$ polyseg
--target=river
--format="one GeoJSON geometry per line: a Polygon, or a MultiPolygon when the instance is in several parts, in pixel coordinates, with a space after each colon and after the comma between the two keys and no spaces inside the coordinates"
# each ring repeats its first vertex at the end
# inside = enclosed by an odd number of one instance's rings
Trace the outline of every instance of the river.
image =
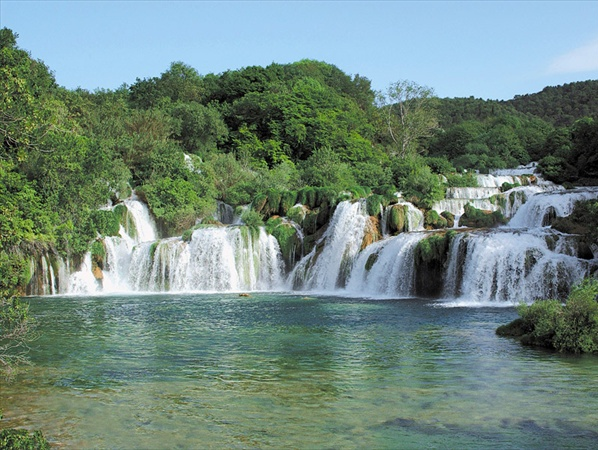
{"type": "Polygon", "coordinates": [[[350,298],[299,293],[251,293],[248,298],[233,294],[148,294],[32,297],[27,300],[39,324],[39,339],[32,343],[30,355],[33,365],[25,368],[13,384],[3,382],[0,407],[4,412],[3,426],[41,429],[54,446],[69,448],[169,449],[187,448],[592,448],[598,441],[598,356],[570,356],[521,346],[518,342],[496,336],[494,329],[518,316],[512,306],[459,307],[439,300],[350,298]]]}

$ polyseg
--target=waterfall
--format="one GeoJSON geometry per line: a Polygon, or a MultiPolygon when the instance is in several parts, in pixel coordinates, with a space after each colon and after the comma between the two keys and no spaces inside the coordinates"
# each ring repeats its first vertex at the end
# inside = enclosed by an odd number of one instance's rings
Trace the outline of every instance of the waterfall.
{"type": "Polygon", "coordinates": [[[354,263],[352,272],[347,283],[346,292],[351,295],[398,297],[414,296],[415,269],[414,260],[414,250],[417,243],[427,234],[423,233],[402,233],[397,236],[372,244],[362,251],[354,263]]]}
{"type": "Polygon", "coordinates": [[[366,228],[369,220],[364,201],[355,202],[343,201],[338,205],[336,210],[327,230],[311,252],[300,261],[290,275],[290,281],[293,288],[323,291],[331,291],[343,285],[345,277],[349,272],[354,259],[361,249],[366,228]]]}
{"type": "Polygon", "coordinates": [[[223,202],[219,201],[217,203],[217,209],[214,215],[214,219],[218,220],[221,224],[233,224],[235,219],[234,210],[231,206],[223,202]]]}
{"type": "MultiPolygon", "coordinates": [[[[155,224],[146,205],[134,195],[122,203],[126,209],[123,214],[123,219],[119,229],[118,236],[111,236],[101,239],[105,251],[104,264],[103,270],[94,270],[91,252],[86,254],[78,271],[68,276],[68,293],[77,294],[101,292],[125,292],[130,290],[128,275],[131,259],[131,255],[135,246],[145,242],[151,242],[157,240],[157,232],[155,224]]],[[[121,203],[113,208],[121,207],[121,203]]]]}
{"type": "Polygon", "coordinates": [[[566,294],[573,283],[588,274],[590,263],[571,255],[574,251],[569,244],[549,245],[560,238],[559,234],[550,230],[502,230],[482,231],[474,233],[460,233],[452,242],[449,254],[444,296],[448,298],[457,298],[468,303],[507,302],[513,303],[526,302],[540,298],[561,298],[566,294]]]}
{"type": "Polygon", "coordinates": [[[510,228],[523,228],[542,227],[548,225],[547,220],[550,216],[565,217],[571,213],[576,202],[582,200],[590,200],[598,198],[598,187],[585,187],[571,190],[537,194],[532,197],[523,205],[519,208],[507,225],[510,228]]]}
{"type": "Polygon", "coordinates": [[[127,211],[130,215],[135,228],[135,234],[133,235],[130,230],[126,230],[126,234],[130,236],[134,236],[135,241],[138,243],[152,241],[156,240],[158,235],[155,223],[150,214],[149,210],[146,205],[142,202],[134,195],[129,199],[125,200],[124,203],[127,207],[127,211]]]}
{"type": "Polygon", "coordinates": [[[277,241],[262,228],[254,229],[244,226],[232,227],[206,227],[195,230],[189,243],[179,238],[172,238],[152,243],[147,243],[137,246],[132,257],[130,276],[130,283],[133,290],[142,291],[234,291],[273,290],[282,288],[282,262],[277,241]]]}

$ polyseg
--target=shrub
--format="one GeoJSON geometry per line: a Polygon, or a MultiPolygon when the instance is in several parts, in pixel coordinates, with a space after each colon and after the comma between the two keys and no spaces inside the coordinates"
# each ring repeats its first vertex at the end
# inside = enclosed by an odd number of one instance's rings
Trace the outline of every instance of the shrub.
{"type": "Polygon", "coordinates": [[[241,219],[246,226],[251,227],[259,227],[264,225],[262,217],[258,212],[251,210],[247,210],[242,214],[241,219]]]}
{"type": "Polygon", "coordinates": [[[521,318],[497,329],[498,335],[517,337],[523,344],[540,346],[555,349],[561,352],[576,353],[598,353],[598,279],[588,278],[572,288],[567,300],[564,306],[559,300],[541,300],[529,305],[522,305],[517,308],[521,318]]]}
{"type": "Polygon", "coordinates": [[[366,198],[366,206],[368,215],[372,216],[376,216],[380,215],[381,211],[381,205],[384,199],[381,195],[373,194],[366,198]]]}

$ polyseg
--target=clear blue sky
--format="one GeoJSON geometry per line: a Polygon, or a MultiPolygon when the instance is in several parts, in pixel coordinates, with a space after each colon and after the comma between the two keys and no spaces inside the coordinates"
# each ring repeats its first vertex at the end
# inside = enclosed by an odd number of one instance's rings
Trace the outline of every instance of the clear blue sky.
{"type": "Polygon", "coordinates": [[[195,68],[200,74],[219,73],[252,65],[265,66],[273,62],[286,63],[306,58],[329,62],[350,75],[358,74],[371,79],[374,89],[384,89],[390,82],[405,79],[433,88],[439,97],[478,97],[486,99],[510,99],[516,95],[537,92],[546,86],[598,78],[598,1],[421,2],[391,1],[229,1],[48,1],[0,0],[0,24],[19,34],[18,45],[46,63],[54,73],[58,83],[68,88],[115,89],[124,83],[131,84],[138,78],[158,76],[174,61],[181,61],[195,68]]]}

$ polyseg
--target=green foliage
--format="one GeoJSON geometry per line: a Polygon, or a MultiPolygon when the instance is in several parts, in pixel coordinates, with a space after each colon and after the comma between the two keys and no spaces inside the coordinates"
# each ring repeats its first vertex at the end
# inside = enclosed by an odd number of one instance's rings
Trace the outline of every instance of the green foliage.
{"type": "Polygon", "coordinates": [[[476,174],[472,172],[466,172],[468,173],[458,174],[453,173],[451,174],[445,174],[447,181],[447,187],[478,187],[478,182],[476,174]]]}
{"type": "Polygon", "coordinates": [[[593,243],[598,241],[598,200],[589,200],[587,201],[577,201],[571,214],[566,217],[557,217],[552,221],[551,226],[555,229],[564,233],[582,235],[584,240],[589,244],[593,243]]]}
{"type": "Polygon", "coordinates": [[[316,149],[308,159],[299,165],[302,179],[305,184],[310,186],[327,187],[331,187],[337,190],[341,190],[355,184],[352,172],[349,165],[341,161],[341,157],[329,147],[316,149]]]}
{"type": "Polygon", "coordinates": [[[201,198],[192,184],[184,179],[162,178],[154,182],[143,185],[138,191],[146,199],[150,209],[158,221],[163,225],[165,233],[171,235],[176,235],[189,228],[194,224],[197,217],[211,214],[215,207],[215,203],[209,199],[201,198]]]}
{"type": "Polygon", "coordinates": [[[434,210],[430,210],[425,213],[424,220],[424,224],[427,229],[440,229],[448,227],[447,219],[439,214],[434,210]]]}
{"type": "Polygon", "coordinates": [[[420,157],[410,157],[412,158],[395,159],[392,166],[394,182],[407,200],[420,207],[430,208],[435,202],[444,198],[445,193],[445,189],[438,175],[432,173],[431,169],[425,164],[425,160],[420,157]]]}
{"type": "Polygon", "coordinates": [[[488,228],[500,225],[506,223],[506,221],[500,211],[487,211],[478,209],[467,203],[464,208],[464,212],[459,221],[459,225],[474,228],[488,228]]]}
{"type": "Polygon", "coordinates": [[[381,207],[384,199],[381,195],[373,194],[368,196],[366,202],[366,207],[368,215],[378,217],[381,213],[381,207]]]}
{"type": "Polygon", "coordinates": [[[256,228],[264,225],[262,217],[258,212],[249,209],[244,212],[241,217],[242,222],[249,227],[256,228]]]}
{"type": "Polygon", "coordinates": [[[299,249],[300,241],[297,234],[297,229],[292,225],[284,221],[279,217],[277,218],[270,218],[266,223],[266,228],[267,232],[274,236],[277,240],[279,244],[283,258],[286,264],[288,269],[290,269],[295,258],[295,254],[299,249]]]}
{"type": "Polygon", "coordinates": [[[386,91],[378,93],[378,103],[384,117],[383,121],[385,130],[389,134],[389,154],[403,158],[421,153],[421,143],[423,139],[432,136],[433,131],[438,127],[437,112],[438,102],[433,89],[407,80],[401,80],[390,84],[386,91]]]}
{"type": "Polygon", "coordinates": [[[539,117],[557,126],[569,126],[580,117],[598,117],[598,80],[589,80],[587,81],[570,83],[557,86],[550,86],[537,93],[516,96],[505,103],[515,108],[519,111],[539,117]]]}
{"type": "Polygon", "coordinates": [[[425,160],[426,164],[429,166],[433,173],[440,174],[447,176],[454,173],[456,170],[447,158],[446,156],[438,156],[434,157],[426,157],[425,160]]]}
{"type": "Polygon", "coordinates": [[[4,429],[0,431],[0,448],[15,450],[50,450],[50,445],[44,437],[41,431],[28,432],[28,430],[20,429],[4,429]]]}
{"type": "Polygon", "coordinates": [[[555,349],[561,352],[574,353],[598,353],[598,280],[591,278],[586,278],[580,283],[573,287],[564,306],[559,300],[541,300],[529,305],[522,304],[517,309],[520,317],[517,321],[497,329],[497,334],[518,337],[523,344],[541,346],[555,349]]]}
{"type": "Polygon", "coordinates": [[[451,240],[454,238],[455,232],[451,230],[445,233],[435,233],[419,241],[415,248],[414,255],[415,264],[418,265],[425,263],[436,262],[443,263],[446,259],[451,240]]]}
{"type": "Polygon", "coordinates": [[[562,313],[558,318],[554,339],[554,347],[561,352],[580,353],[589,353],[598,352],[598,280],[594,279],[586,279],[579,285],[573,288],[568,298],[562,313]]]}
{"type": "Polygon", "coordinates": [[[16,296],[17,292],[16,287],[24,273],[24,262],[11,258],[4,254],[0,253],[0,370],[0,374],[10,378],[19,365],[27,363],[28,341],[33,338],[32,329],[34,323],[29,314],[29,305],[23,302],[16,296]]]}

